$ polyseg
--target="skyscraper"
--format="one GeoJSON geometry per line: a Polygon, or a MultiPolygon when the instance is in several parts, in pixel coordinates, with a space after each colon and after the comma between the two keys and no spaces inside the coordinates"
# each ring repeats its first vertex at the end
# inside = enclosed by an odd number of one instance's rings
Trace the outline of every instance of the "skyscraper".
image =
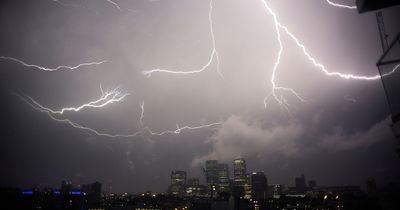
{"type": "Polygon", "coordinates": [[[265,172],[255,172],[257,173],[252,173],[251,178],[251,183],[252,199],[262,202],[267,200],[268,196],[268,183],[267,178],[264,173],[265,172]]]}
{"type": "Polygon", "coordinates": [[[299,193],[303,193],[305,192],[307,187],[306,184],[306,180],[304,175],[303,174],[299,177],[296,177],[295,179],[295,183],[296,191],[299,193]]]}
{"type": "Polygon", "coordinates": [[[206,162],[205,171],[207,186],[211,189],[212,189],[214,185],[214,188],[218,185],[219,181],[218,169],[219,165],[218,161],[216,160],[207,160],[206,162]]]}
{"type": "Polygon", "coordinates": [[[222,163],[218,165],[218,192],[230,192],[230,185],[229,172],[229,168],[227,164],[223,163],[222,163]]]}
{"type": "Polygon", "coordinates": [[[179,196],[183,196],[186,190],[186,179],[187,175],[185,171],[172,171],[171,174],[171,183],[170,188],[169,190],[172,195],[179,196]]]}
{"type": "Polygon", "coordinates": [[[190,178],[192,179],[188,179],[186,189],[186,195],[189,196],[200,196],[201,192],[201,190],[200,183],[198,178],[190,178]]]}
{"type": "Polygon", "coordinates": [[[95,207],[100,205],[102,195],[101,192],[101,186],[102,186],[100,182],[96,182],[89,184],[85,184],[81,186],[81,191],[85,193],[87,196],[88,207],[95,207]]]}
{"type": "Polygon", "coordinates": [[[245,187],[246,185],[246,189],[251,189],[247,180],[246,163],[244,159],[240,157],[239,157],[235,159],[234,158],[233,165],[234,170],[233,185],[233,195],[236,197],[244,197],[245,195],[245,187]]]}
{"type": "Polygon", "coordinates": [[[252,195],[251,177],[249,174],[246,174],[246,181],[243,188],[244,188],[244,198],[247,199],[251,199],[252,195]]]}
{"type": "Polygon", "coordinates": [[[246,163],[244,158],[239,157],[235,159],[234,159],[233,163],[234,173],[234,185],[237,186],[244,186],[246,182],[246,178],[247,174],[246,169],[246,163]]]}
{"type": "Polygon", "coordinates": [[[283,186],[279,184],[269,184],[268,187],[268,193],[269,197],[278,198],[279,198],[282,193],[282,190],[283,186]]]}

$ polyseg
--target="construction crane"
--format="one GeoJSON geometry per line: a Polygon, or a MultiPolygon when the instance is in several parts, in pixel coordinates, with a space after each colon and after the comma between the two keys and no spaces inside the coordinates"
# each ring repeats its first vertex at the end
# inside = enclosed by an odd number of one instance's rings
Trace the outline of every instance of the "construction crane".
{"type": "MultiPolygon", "coordinates": [[[[394,69],[400,68],[400,33],[395,36],[393,41],[389,44],[388,37],[388,33],[387,35],[382,11],[378,11],[376,14],[376,18],[378,25],[379,32],[383,53],[376,64],[378,68],[381,75],[385,75],[394,69]]],[[[391,113],[392,123],[391,127],[395,136],[400,140],[400,76],[398,73],[387,76],[382,76],[381,78],[391,113]]],[[[400,0],[386,0],[382,1],[372,0],[356,0],[356,5],[359,13],[362,13],[380,10],[389,7],[400,5],[400,0]]],[[[400,147],[398,150],[400,156],[400,147]]]]}

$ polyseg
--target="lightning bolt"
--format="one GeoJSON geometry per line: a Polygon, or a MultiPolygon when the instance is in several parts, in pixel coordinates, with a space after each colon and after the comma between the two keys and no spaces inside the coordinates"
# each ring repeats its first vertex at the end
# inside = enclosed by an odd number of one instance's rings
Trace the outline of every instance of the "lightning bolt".
{"type": "MultiPolygon", "coordinates": [[[[334,71],[332,72],[330,71],[307,51],[306,47],[300,42],[298,38],[291,33],[287,27],[281,24],[278,20],[277,16],[269,6],[265,0],[261,0],[267,12],[272,15],[276,33],[277,35],[277,40],[279,44],[279,49],[277,57],[272,72],[271,80],[270,81],[272,85],[272,89],[271,93],[264,98],[264,106],[267,107],[267,102],[271,97],[282,107],[288,111],[290,106],[285,98],[282,94],[283,92],[287,92],[291,94],[299,100],[305,102],[306,100],[298,93],[294,89],[286,87],[278,86],[275,81],[276,73],[279,66],[283,49],[283,45],[281,37],[281,30],[290,37],[301,50],[308,60],[318,69],[323,73],[328,76],[332,76],[337,77],[344,79],[359,80],[367,80],[367,81],[380,79],[381,77],[379,74],[371,76],[363,76],[351,74],[346,74],[334,71]]],[[[399,67],[400,65],[397,65],[393,70],[387,73],[382,75],[383,76],[388,76],[395,72],[399,67]]]]}
{"type": "MultiPolygon", "coordinates": [[[[116,8],[121,11],[122,10],[120,6],[115,2],[112,0],[104,0],[107,2],[111,4],[116,8]]],[[[77,5],[73,5],[67,4],[59,0],[51,0],[56,3],[57,3],[62,6],[70,6],[77,7],[77,5]]]]}
{"type": "Polygon", "coordinates": [[[143,121],[144,117],[144,101],[142,101],[141,105],[140,103],[141,113],[139,121],[141,126],[143,127],[144,125],[143,121]]]}
{"type": "Polygon", "coordinates": [[[177,125],[177,129],[175,130],[169,130],[158,132],[153,132],[149,127],[145,127],[144,130],[148,131],[149,134],[153,136],[160,136],[168,134],[179,134],[184,130],[195,130],[207,128],[218,126],[222,125],[222,122],[216,122],[212,123],[198,126],[187,126],[179,127],[179,125],[177,125]]]}
{"type": "Polygon", "coordinates": [[[159,132],[155,132],[151,130],[151,128],[147,126],[145,127],[143,127],[144,125],[143,121],[144,117],[144,101],[142,101],[141,105],[140,103],[141,112],[139,121],[141,125],[143,128],[142,129],[143,131],[147,131],[149,135],[156,136],[160,136],[168,134],[179,134],[184,130],[195,130],[212,127],[221,125],[223,123],[219,122],[216,122],[202,125],[198,126],[186,126],[180,127],[178,124],[176,125],[177,129],[175,130],[167,130],[159,132]]]}
{"type": "MultiPolygon", "coordinates": [[[[270,81],[272,88],[271,93],[264,98],[264,106],[267,107],[267,103],[270,99],[274,99],[281,107],[290,113],[290,105],[285,97],[285,93],[290,94],[302,102],[306,102],[305,98],[291,88],[278,85],[276,81],[276,74],[279,67],[284,46],[282,40],[282,32],[290,37],[301,50],[307,59],[319,70],[327,76],[337,77],[341,79],[362,80],[376,80],[393,73],[399,68],[400,64],[396,66],[392,71],[381,75],[365,76],[350,74],[346,74],[334,71],[329,71],[324,65],[320,63],[309,53],[304,44],[301,43],[297,37],[290,32],[288,28],[279,22],[277,16],[265,0],[261,0],[266,10],[273,18],[274,27],[276,32],[279,48],[276,60],[275,60],[270,81]]],[[[152,131],[150,127],[143,127],[144,111],[144,101],[140,104],[141,112],[139,121],[142,128],[137,132],[130,134],[110,134],[102,132],[96,130],[76,123],[66,118],[59,118],[54,115],[61,115],[66,111],[73,111],[77,112],[85,108],[100,108],[112,103],[121,101],[127,94],[122,93],[116,89],[107,93],[102,91],[102,95],[99,99],[77,107],[69,107],[56,111],[41,105],[35,101],[30,97],[19,97],[36,110],[47,113],[50,118],[58,122],[63,122],[68,124],[75,128],[90,132],[99,136],[104,136],[114,138],[124,137],[122,138],[134,137],[146,133],[153,136],[160,136],[168,134],[179,134],[185,130],[194,130],[219,126],[223,123],[217,122],[196,126],[186,126],[180,127],[178,124],[176,130],[168,130],[157,132],[152,131]]],[[[216,43],[213,28],[212,12],[213,10],[213,0],[210,0],[210,6],[208,18],[212,43],[212,50],[208,62],[199,69],[190,71],[175,71],[164,69],[154,69],[141,72],[149,78],[154,73],[187,74],[194,74],[203,72],[212,64],[215,58],[217,65],[217,72],[223,78],[219,68],[220,64],[218,52],[216,49],[216,43]]],[[[27,67],[31,67],[46,71],[55,71],[63,69],[67,69],[74,70],[82,66],[99,65],[107,61],[87,63],[80,64],[72,67],[68,66],[59,66],[55,68],[48,68],[26,63],[18,59],[2,56],[0,56],[0,59],[12,60],[21,64],[27,67]]],[[[341,5],[327,0],[328,3],[334,6],[353,9],[353,6],[341,5]]],[[[119,5],[110,0],[106,1],[113,4],[119,9],[119,5]]]]}
{"type": "Polygon", "coordinates": [[[352,6],[341,4],[335,3],[329,0],[326,0],[327,3],[333,6],[341,8],[349,9],[353,10],[358,8],[356,6],[352,6]]]}
{"type": "Polygon", "coordinates": [[[61,5],[62,6],[70,6],[64,3],[59,0],[51,0],[54,2],[61,5]]]}
{"type": "MultiPolygon", "coordinates": [[[[146,134],[153,136],[161,136],[169,134],[180,134],[184,130],[195,130],[213,127],[218,126],[222,124],[221,122],[217,122],[196,126],[185,126],[181,127],[177,126],[177,129],[173,130],[168,130],[157,132],[153,131],[150,127],[145,127],[133,133],[129,134],[113,134],[102,132],[92,128],[85,126],[79,124],[67,118],[62,118],[55,116],[61,114],[61,111],[54,111],[49,108],[45,107],[32,99],[31,97],[27,96],[24,97],[18,94],[16,94],[18,97],[34,109],[40,112],[45,113],[53,120],[57,122],[65,123],[73,127],[102,137],[117,138],[127,138],[136,137],[140,135],[146,134]]],[[[143,121],[144,104],[145,103],[141,103],[143,108],[141,113],[141,118],[143,121]]],[[[78,110],[78,108],[65,108],[61,110],[78,110]]],[[[85,107],[95,107],[93,106],[88,106],[89,102],[85,107]]],[[[107,100],[112,101],[112,98],[107,100]]],[[[79,106],[81,107],[85,105],[79,106]]],[[[108,95],[107,94],[102,95],[108,95]]],[[[107,103],[108,104],[112,102],[107,103]]]]}
{"type": "MultiPolygon", "coordinates": [[[[114,135],[106,133],[101,132],[96,130],[92,128],[87,127],[74,122],[66,118],[62,119],[54,116],[49,110],[47,107],[47,109],[41,108],[44,106],[39,106],[34,103],[29,99],[27,99],[17,94],[18,97],[34,109],[40,112],[45,113],[54,121],[68,124],[73,127],[78,129],[92,133],[98,136],[100,136],[114,138],[121,136],[123,135],[114,135]]],[[[137,133],[135,136],[140,134],[141,133],[137,133]]]]}
{"type": "MultiPolygon", "coordinates": [[[[140,105],[141,109],[141,113],[139,121],[142,127],[139,131],[129,134],[111,134],[99,131],[89,127],[81,125],[63,116],[64,113],[69,111],[78,112],[86,108],[101,108],[113,103],[122,101],[128,94],[126,93],[122,93],[118,88],[112,89],[114,90],[104,92],[100,84],[102,96],[98,99],[76,107],[68,107],[57,110],[51,109],[42,105],[29,96],[23,96],[16,94],[18,97],[34,109],[40,112],[45,113],[53,120],[57,122],[65,123],[75,128],[100,136],[112,138],[124,138],[135,137],[147,133],[153,136],[160,136],[170,134],[179,134],[185,130],[195,130],[217,126],[221,125],[221,122],[217,122],[196,126],[185,126],[181,127],[177,124],[177,129],[173,130],[168,130],[157,132],[153,131],[150,127],[144,127],[143,118],[144,120],[144,100],[140,105]]],[[[222,78],[223,76],[219,70],[220,62],[218,52],[216,49],[215,37],[213,29],[212,12],[213,4],[213,0],[211,0],[210,5],[209,16],[210,30],[213,48],[208,62],[198,70],[190,71],[172,71],[160,69],[155,69],[148,71],[143,71],[143,74],[150,77],[152,73],[159,72],[163,72],[183,74],[199,73],[207,69],[216,58],[217,64],[217,71],[222,78]]],[[[4,56],[0,56],[0,59],[14,61],[26,67],[34,68],[45,71],[56,71],[64,69],[75,70],[81,67],[95,65],[99,65],[109,61],[105,60],[98,62],[83,63],[75,66],[68,66],[64,65],[54,68],[50,68],[28,63],[16,58],[4,56]]],[[[109,3],[113,4],[117,9],[121,10],[121,7],[115,2],[111,0],[105,0],[109,3]]],[[[54,2],[64,6],[65,4],[58,0],[53,0],[54,2]]]]}
{"type": "Polygon", "coordinates": [[[121,7],[115,2],[111,0],[106,0],[107,2],[113,5],[119,10],[121,10],[121,7]]]}
{"type": "Polygon", "coordinates": [[[127,93],[123,93],[118,89],[120,88],[116,88],[110,91],[104,92],[103,91],[101,87],[102,95],[99,99],[86,103],[77,107],[69,107],[63,108],[60,110],[53,110],[49,108],[43,106],[36,101],[31,97],[29,96],[24,96],[29,99],[31,103],[43,110],[44,110],[52,114],[64,114],[64,112],[71,111],[78,112],[83,109],[86,108],[101,108],[113,103],[122,101],[127,95],[130,95],[127,93]]]}
{"type": "Polygon", "coordinates": [[[58,66],[55,68],[50,68],[37,65],[33,64],[28,64],[25,62],[21,60],[11,57],[4,56],[0,56],[0,59],[13,61],[21,64],[26,67],[33,68],[35,68],[39,70],[48,71],[57,71],[65,69],[70,70],[75,70],[81,67],[96,65],[100,65],[107,62],[111,62],[110,61],[104,60],[98,62],[94,62],[82,63],[75,66],[68,66],[64,65],[58,66]]]}
{"type": "MultiPolygon", "coordinates": [[[[267,107],[268,101],[272,98],[279,104],[281,108],[289,112],[290,105],[285,97],[284,98],[285,93],[290,94],[302,102],[306,102],[306,99],[293,89],[291,88],[277,85],[276,80],[276,76],[284,47],[282,40],[282,32],[289,36],[302,51],[308,60],[318,69],[327,76],[332,76],[344,79],[361,80],[375,80],[380,79],[381,75],[366,76],[350,74],[347,74],[335,71],[329,71],[328,69],[309,53],[304,44],[302,44],[296,36],[290,32],[286,26],[280,23],[275,13],[265,0],[261,0],[268,14],[272,15],[275,29],[279,46],[277,57],[273,67],[270,82],[272,86],[272,91],[264,99],[264,106],[267,107]]],[[[213,1],[211,0],[210,3],[209,17],[211,37],[212,37],[213,49],[208,62],[201,68],[197,70],[187,71],[173,71],[165,69],[155,69],[141,72],[147,77],[151,77],[152,73],[188,74],[200,73],[209,67],[215,57],[219,67],[219,58],[215,46],[215,37],[213,31],[212,11],[213,9],[213,1]]],[[[357,8],[354,6],[350,6],[333,3],[332,1],[327,0],[328,3],[334,6],[352,9],[357,8]]],[[[382,76],[387,76],[394,72],[398,68],[395,68],[392,72],[382,76]]],[[[219,68],[217,68],[219,73],[220,73],[219,68]]]]}
{"type": "Polygon", "coordinates": [[[382,74],[381,73],[381,77],[384,77],[389,76],[397,71],[397,70],[400,66],[400,64],[397,65],[390,71],[386,73],[382,74]]]}
{"type": "Polygon", "coordinates": [[[283,97],[282,93],[286,92],[290,93],[300,100],[300,101],[304,102],[306,101],[301,95],[297,93],[294,89],[277,85],[275,81],[276,74],[278,67],[280,63],[281,57],[283,50],[283,44],[281,38],[281,33],[279,29],[279,23],[276,15],[269,6],[266,2],[266,1],[263,0],[261,1],[267,10],[267,12],[271,14],[273,17],[274,25],[277,36],[278,43],[279,45],[279,49],[277,57],[273,67],[272,74],[270,81],[271,85],[272,85],[272,89],[271,93],[264,98],[264,106],[266,109],[268,100],[272,97],[279,104],[281,108],[283,108],[289,113],[290,113],[289,106],[290,106],[286,99],[283,97]]]}
{"type": "Polygon", "coordinates": [[[221,72],[220,71],[220,61],[218,52],[216,49],[216,44],[214,32],[213,27],[212,10],[213,12],[213,0],[210,0],[209,9],[209,13],[208,17],[209,23],[209,28],[212,41],[212,50],[209,58],[207,63],[200,68],[198,69],[187,71],[178,70],[178,71],[163,69],[155,69],[142,71],[142,74],[149,78],[150,78],[153,73],[161,73],[180,74],[195,74],[200,73],[207,69],[212,63],[215,57],[217,64],[217,71],[221,78],[223,78],[223,76],[221,72]]]}

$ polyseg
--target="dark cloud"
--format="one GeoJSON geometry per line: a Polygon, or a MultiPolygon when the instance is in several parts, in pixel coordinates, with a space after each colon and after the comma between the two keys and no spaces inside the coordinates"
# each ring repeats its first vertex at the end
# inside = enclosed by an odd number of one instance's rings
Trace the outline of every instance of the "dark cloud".
{"type": "Polygon", "coordinates": [[[323,135],[321,139],[318,139],[317,144],[319,147],[329,150],[338,151],[356,149],[363,147],[373,146],[375,144],[380,141],[394,140],[392,131],[390,127],[391,121],[390,117],[387,117],[385,120],[378,122],[365,131],[359,131],[353,134],[349,134],[345,133],[343,127],[340,126],[334,127],[332,133],[328,135],[323,135]]]}
{"type": "Polygon", "coordinates": [[[208,154],[201,156],[195,157],[192,162],[193,167],[203,163],[209,159],[216,159],[228,162],[239,156],[269,157],[275,155],[282,155],[291,158],[308,156],[312,153],[318,152],[339,152],[347,150],[356,150],[365,147],[373,146],[379,142],[390,140],[395,141],[390,126],[390,117],[373,125],[369,129],[352,133],[345,132],[343,127],[339,126],[333,127],[329,133],[320,133],[321,128],[319,123],[321,119],[316,114],[310,125],[296,121],[284,124],[276,124],[266,127],[262,124],[260,120],[252,119],[246,119],[236,116],[231,116],[221,127],[209,140],[211,142],[213,150],[208,154]],[[304,142],[308,137],[312,142],[304,142]]]}
{"type": "Polygon", "coordinates": [[[271,153],[282,153],[289,156],[298,155],[298,150],[296,147],[296,139],[301,136],[304,131],[303,127],[299,122],[295,122],[284,125],[273,125],[275,126],[265,128],[260,121],[256,120],[243,119],[237,116],[231,116],[209,140],[213,145],[213,150],[211,153],[204,156],[197,157],[193,160],[192,164],[196,166],[208,159],[216,159],[229,162],[238,156],[252,156],[267,155],[271,153]]]}

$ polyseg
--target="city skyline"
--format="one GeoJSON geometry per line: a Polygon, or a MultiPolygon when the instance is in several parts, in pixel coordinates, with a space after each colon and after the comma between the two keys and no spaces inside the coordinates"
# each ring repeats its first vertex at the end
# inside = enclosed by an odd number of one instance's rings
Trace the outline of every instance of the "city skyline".
{"type": "MultiPolygon", "coordinates": [[[[221,163],[216,160],[207,160],[204,168],[202,168],[203,172],[203,176],[197,177],[193,176],[185,171],[176,170],[172,170],[170,174],[169,183],[166,189],[159,191],[143,190],[145,191],[119,192],[113,192],[112,188],[108,188],[97,181],[89,184],[75,183],[70,180],[62,180],[60,188],[53,186],[41,186],[37,184],[33,184],[30,186],[23,187],[10,185],[2,187],[21,190],[23,195],[25,191],[45,190],[51,189],[56,191],[54,192],[64,191],[68,193],[77,191],[84,192],[90,192],[93,184],[101,187],[95,187],[96,192],[101,191],[104,195],[117,193],[122,194],[141,194],[145,193],[160,194],[166,194],[179,197],[189,196],[211,197],[209,198],[218,197],[220,193],[224,193],[233,194],[234,196],[245,197],[246,192],[245,188],[249,186],[248,199],[259,196],[252,193],[261,189],[253,189],[253,185],[259,185],[264,182],[267,187],[274,187],[279,189],[277,194],[268,190],[269,196],[288,193],[305,194],[307,190],[313,189],[317,187],[317,182],[315,179],[307,179],[303,173],[298,176],[291,174],[292,178],[292,183],[287,185],[275,182],[269,183],[267,175],[263,170],[251,171],[247,171],[246,162],[243,157],[239,156],[231,161],[232,172],[229,174],[229,164],[225,163],[221,163]],[[243,189],[236,193],[240,195],[235,195],[235,186],[243,189]],[[253,182],[254,176],[258,180],[253,182]],[[101,190],[102,186],[106,187],[101,190]]],[[[368,183],[372,181],[376,187],[375,177],[368,177],[361,186],[355,186],[368,191],[368,183]]],[[[345,183],[334,186],[318,186],[320,188],[328,187],[353,186],[345,183]]]]}
{"type": "Polygon", "coordinates": [[[203,170],[206,183],[201,183],[198,178],[192,178],[184,171],[171,171],[170,178],[170,184],[167,190],[163,192],[146,191],[139,193],[119,193],[107,192],[102,189],[102,183],[97,181],[89,184],[81,184],[63,180],[59,188],[40,187],[36,186],[32,188],[22,189],[12,187],[0,188],[0,198],[6,198],[2,205],[15,209],[48,209],[73,210],[78,209],[99,210],[116,209],[125,210],[131,209],[140,210],[185,210],[189,209],[198,210],[262,210],[273,209],[277,210],[292,209],[332,209],[336,210],[351,209],[371,209],[375,210],[383,208],[396,209],[398,202],[395,197],[399,195],[399,185],[394,182],[383,187],[378,187],[374,178],[366,179],[364,191],[360,186],[351,185],[329,186],[318,186],[316,180],[307,180],[304,174],[294,178],[295,186],[287,186],[269,183],[268,179],[265,173],[261,171],[249,173],[246,166],[246,159],[239,157],[232,160],[233,172],[233,177],[229,179],[229,171],[228,164],[220,163],[216,160],[207,160],[203,170]]]}

